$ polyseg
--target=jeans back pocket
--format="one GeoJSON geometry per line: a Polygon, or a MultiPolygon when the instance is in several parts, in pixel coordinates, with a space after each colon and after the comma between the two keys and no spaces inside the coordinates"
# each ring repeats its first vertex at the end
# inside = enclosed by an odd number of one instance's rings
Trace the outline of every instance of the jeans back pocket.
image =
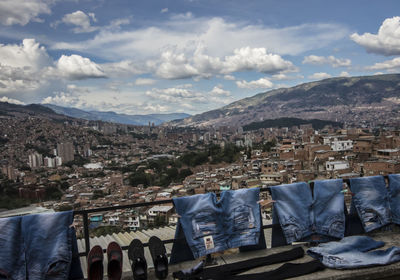
{"type": "Polygon", "coordinates": [[[208,235],[216,234],[218,232],[217,221],[216,213],[210,210],[208,211],[203,211],[198,213],[193,216],[192,221],[193,236],[194,238],[195,239],[208,235]]]}
{"type": "Polygon", "coordinates": [[[251,207],[246,205],[243,205],[236,207],[233,212],[234,220],[234,230],[243,230],[253,228],[256,226],[255,223],[254,215],[251,207]]]}

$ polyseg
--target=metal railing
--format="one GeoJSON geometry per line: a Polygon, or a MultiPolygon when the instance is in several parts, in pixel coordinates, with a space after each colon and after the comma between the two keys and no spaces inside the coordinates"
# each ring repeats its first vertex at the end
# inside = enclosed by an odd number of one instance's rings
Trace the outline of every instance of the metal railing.
{"type": "MultiPolygon", "coordinates": [[[[85,246],[85,252],[78,253],[81,256],[87,256],[90,250],[89,222],[88,214],[93,213],[100,212],[113,211],[123,209],[127,209],[134,208],[151,206],[155,205],[173,203],[173,199],[166,199],[168,200],[163,200],[148,202],[130,204],[97,208],[82,210],[78,210],[74,211],[74,215],[82,215],[83,219],[84,232],[85,246]]],[[[270,224],[268,225],[263,225],[261,229],[266,229],[270,228],[279,227],[279,224],[270,224]]],[[[164,244],[173,243],[176,239],[167,239],[162,241],[164,244]]],[[[270,187],[262,187],[259,192],[270,192],[270,187]]],[[[343,182],[349,186],[349,179],[343,179],[343,182]]],[[[121,246],[122,250],[127,250],[129,246],[121,246]]],[[[310,182],[311,189],[313,188],[314,182],[310,182]]],[[[148,243],[143,243],[144,246],[148,246],[148,243]]],[[[103,249],[104,253],[107,249],[103,249]]],[[[386,178],[387,180],[387,176],[383,176],[386,178]]]]}

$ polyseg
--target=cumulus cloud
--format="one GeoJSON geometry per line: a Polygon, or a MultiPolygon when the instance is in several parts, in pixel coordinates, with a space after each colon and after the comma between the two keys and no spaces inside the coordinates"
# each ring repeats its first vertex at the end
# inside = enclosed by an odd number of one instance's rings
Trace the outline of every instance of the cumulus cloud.
{"type": "Polygon", "coordinates": [[[339,75],[339,77],[348,77],[351,75],[346,71],[342,71],[339,75]]]}
{"type": "Polygon", "coordinates": [[[147,78],[140,78],[136,79],[136,80],[134,84],[140,86],[152,85],[156,83],[156,80],[147,78]]]}
{"type": "Polygon", "coordinates": [[[51,60],[47,53],[46,49],[33,39],[24,39],[21,45],[12,44],[6,45],[0,44],[0,64],[14,67],[27,69],[35,71],[41,68],[50,64],[51,60]]]}
{"type": "Polygon", "coordinates": [[[225,105],[233,101],[233,99],[229,91],[223,89],[221,85],[217,85],[207,92],[198,91],[189,86],[182,85],[174,87],[160,89],[158,88],[154,88],[145,92],[145,95],[151,99],[153,104],[157,104],[162,106],[166,106],[175,111],[180,108],[185,108],[197,112],[205,111],[225,105]]]}
{"type": "Polygon", "coordinates": [[[18,100],[16,99],[6,97],[8,96],[4,96],[0,98],[0,102],[5,102],[18,105],[25,105],[25,103],[18,100]]]}
{"type": "Polygon", "coordinates": [[[163,10],[162,8],[160,12],[162,13],[166,13],[170,10],[167,8],[163,8],[163,10]]]}
{"type": "Polygon", "coordinates": [[[249,71],[253,70],[264,73],[274,73],[282,71],[297,71],[297,68],[289,61],[284,60],[280,55],[268,53],[265,48],[257,48],[243,47],[245,48],[235,49],[234,51],[234,55],[225,57],[225,60],[221,72],[226,73],[231,73],[241,71],[249,71]]]}
{"type": "Polygon", "coordinates": [[[64,77],[71,80],[79,80],[91,78],[105,78],[106,75],[101,67],[87,58],[85,58],[79,55],[69,55],[71,56],[62,55],[57,62],[56,66],[60,74],[64,77]]]}
{"type": "Polygon", "coordinates": [[[265,78],[260,78],[260,79],[252,81],[249,82],[244,80],[240,81],[236,81],[236,85],[240,88],[256,89],[263,88],[269,88],[273,87],[273,83],[269,80],[265,78]]]}
{"type": "Polygon", "coordinates": [[[400,57],[396,57],[396,58],[382,62],[376,63],[374,65],[366,67],[366,70],[374,71],[379,70],[389,70],[400,69],[400,57]]]}
{"type": "Polygon", "coordinates": [[[351,60],[349,59],[337,58],[333,56],[329,56],[327,57],[321,56],[312,55],[304,57],[303,64],[310,64],[317,65],[328,64],[334,67],[346,67],[351,66],[351,60]]]}
{"type": "Polygon", "coordinates": [[[2,0],[0,3],[0,23],[4,25],[13,25],[18,24],[23,26],[32,21],[41,21],[41,19],[37,17],[41,14],[50,14],[51,11],[50,7],[53,1],[39,0],[2,0]]]}
{"type": "Polygon", "coordinates": [[[156,70],[155,73],[158,76],[165,79],[182,79],[194,77],[199,75],[198,70],[189,63],[189,61],[183,53],[179,54],[176,54],[171,51],[167,51],[162,53],[160,61],[161,61],[156,70]]]}
{"type": "Polygon", "coordinates": [[[386,55],[400,55],[400,16],[385,19],[379,29],[378,34],[365,33],[361,35],[357,33],[353,33],[350,37],[353,41],[365,48],[368,52],[386,55]]]}
{"type": "Polygon", "coordinates": [[[91,25],[91,21],[95,22],[97,21],[94,13],[89,13],[87,14],[82,11],[79,10],[72,13],[64,15],[64,16],[61,21],[66,24],[76,26],[72,29],[74,33],[87,33],[92,32],[98,29],[99,28],[91,25]]]}
{"type": "Polygon", "coordinates": [[[168,79],[203,78],[209,78],[213,75],[227,75],[230,79],[235,78],[229,74],[236,72],[253,71],[265,73],[294,72],[299,70],[289,61],[285,60],[279,55],[267,53],[266,48],[255,48],[245,47],[233,50],[233,55],[226,56],[222,59],[204,54],[202,48],[197,49],[190,58],[183,53],[176,53],[170,50],[163,52],[159,60],[154,60],[147,65],[153,68],[156,75],[164,79],[168,79]]]}
{"type": "Polygon", "coordinates": [[[224,90],[222,85],[218,85],[214,87],[210,92],[212,95],[221,96],[230,96],[231,94],[231,92],[227,90],[224,90]]]}
{"type": "Polygon", "coordinates": [[[330,74],[322,72],[317,72],[319,73],[315,73],[312,75],[308,76],[309,79],[318,80],[329,78],[333,77],[330,74]]]}
{"type": "Polygon", "coordinates": [[[46,82],[42,79],[43,69],[51,65],[52,61],[48,55],[46,49],[33,39],[24,39],[21,45],[12,44],[6,45],[0,44],[0,92],[5,93],[10,92],[29,91],[36,90],[46,82]]]}

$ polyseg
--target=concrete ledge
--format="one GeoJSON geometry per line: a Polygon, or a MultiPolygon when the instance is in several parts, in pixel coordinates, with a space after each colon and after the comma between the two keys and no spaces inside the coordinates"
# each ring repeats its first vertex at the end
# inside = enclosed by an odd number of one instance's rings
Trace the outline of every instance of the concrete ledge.
{"type": "MultiPolygon", "coordinates": [[[[322,279],[326,280],[330,279],[350,279],[355,280],[360,279],[364,280],[375,279],[400,279],[400,262],[390,265],[348,270],[344,270],[326,269],[322,271],[294,278],[293,279],[311,280],[316,279],[322,279]]],[[[292,246],[286,246],[282,247],[241,253],[233,250],[227,254],[216,255],[215,259],[218,265],[230,263],[268,255],[284,251],[293,248],[292,246]]],[[[382,248],[388,248],[394,246],[400,246],[399,226],[394,226],[392,231],[380,232],[369,234],[367,234],[376,240],[384,241],[386,245],[382,248]]],[[[172,272],[192,267],[200,261],[196,260],[169,266],[169,275],[167,279],[172,279],[172,272]]],[[[269,265],[253,269],[243,274],[250,273],[257,273],[276,269],[284,263],[279,264],[269,265]]],[[[303,258],[292,261],[294,263],[301,263],[313,260],[310,256],[306,255],[303,258]]],[[[153,268],[148,270],[148,279],[156,279],[153,268]]],[[[124,273],[123,279],[132,279],[132,274],[128,273],[124,273]]],[[[305,251],[309,248],[306,247],[302,247],[305,251]]]]}

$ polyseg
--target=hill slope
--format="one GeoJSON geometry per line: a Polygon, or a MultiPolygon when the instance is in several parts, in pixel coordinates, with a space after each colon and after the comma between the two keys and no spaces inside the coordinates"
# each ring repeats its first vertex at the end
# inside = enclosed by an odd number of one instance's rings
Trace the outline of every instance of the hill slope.
{"type": "Polygon", "coordinates": [[[45,104],[44,106],[50,108],[57,113],[76,118],[80,118],[88,120],[98,120],[117,123],[135,125],[148,125],[149,122],[158,125],[168,121],[181,119],[191,116],[184,113],[158,114],[138,115],[134,115],[118,114],[114,112],[86,111],[74,108],[63,107],[51,104],[45,104]]]}
{"type": "Polygon", "coordinates": [[[289,88],[282,88],[258,94],[254,96],[237,101],[221,108],[196,115],[174,123],[176,125],[185,126],[192,125],[196,126],[211,125],[243,125],[267,119],[273,119],[287,117],[293,117],[305,119],[320,119],[336,121],[352,124],[368,123],[373,124],[388,124],[399,123],[400,97],[400,74],[381,75],[325,79],[320,81],[302,84],[289,88]]]}

